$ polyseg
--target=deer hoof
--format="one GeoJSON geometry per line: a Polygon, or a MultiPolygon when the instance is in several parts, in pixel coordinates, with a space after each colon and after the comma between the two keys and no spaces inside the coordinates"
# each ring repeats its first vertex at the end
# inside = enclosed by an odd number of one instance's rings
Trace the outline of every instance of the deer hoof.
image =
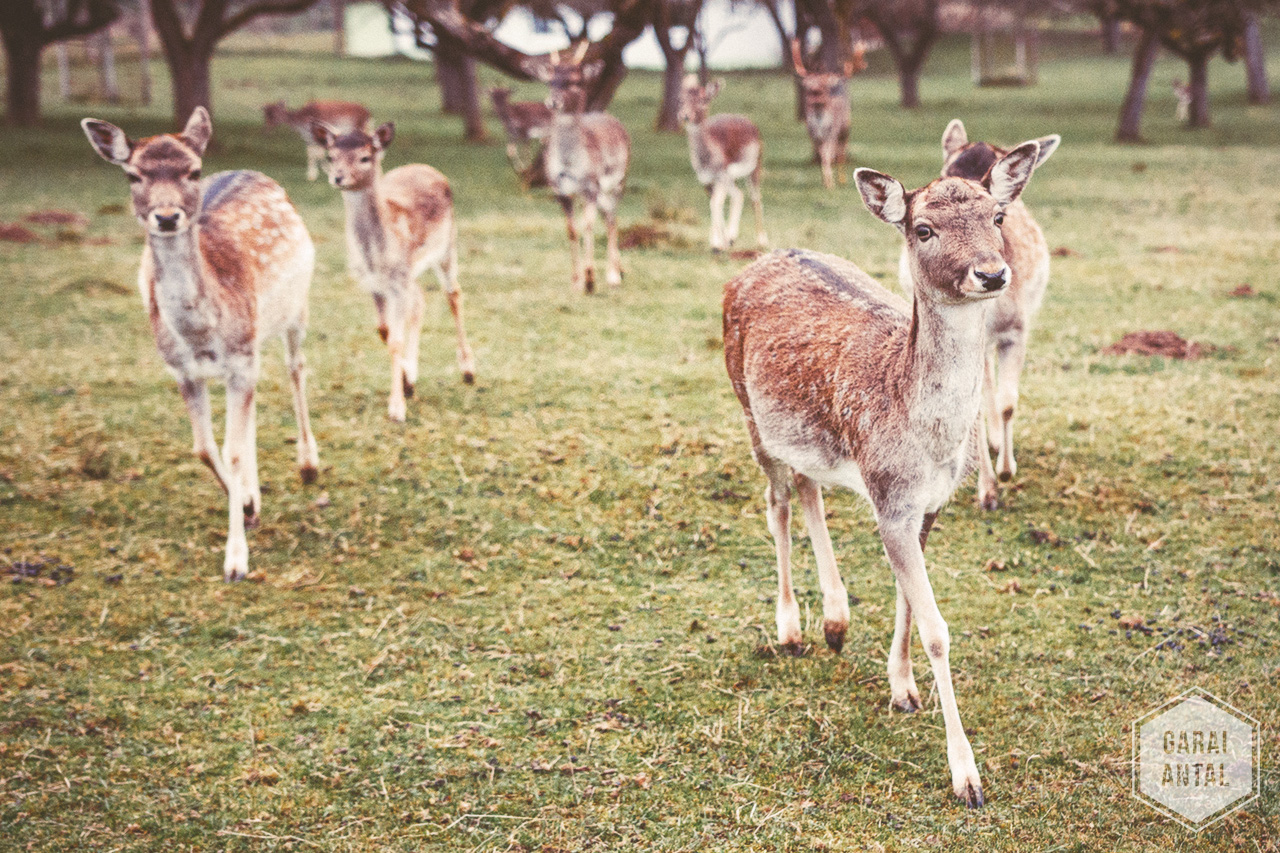
{"type": "Polygon", "coordinates": [[[475,385],[475,377],[474,372],[469,370],[462,373],[462,378],[465,385],[475,385]]]}
{"type": "Polygon", "coordinates": [[[847,628],[847,623],[824,622],[824,634],[827,645],[834,653],[840,653],[844,644],[847,628]]]}
{"type": "Polygon", "coordinates": [[[978,500],[978,507],[985,511],[996,511],[999,507],[998,492],[993,489],[989,492],[984,494],[980,494],[978,500]]]}
{"type": "Polygon", "coordinates": [[[307,464],[300,467],[299,472],[302,482],[307,485],[314,483],[318,477],[318,471],[315,465],[307,464]]]}
{"type": "Polygon", "coordinates": [[[905,713],[914,713],[922,709],[922,704],[918,693],[914,692],[909,692],[906,696],[900,699],[895,699],[892,703],[892,707],[896,710],[905,713]]]}
{"type": "Polygon", "coordinates": [[[406,378],[402,380],[402,387],[405,398],[413,398],[415,391],[415,384],[406,378]]]}
{"type": "Polygon", "coordinates": [[[956,795],[964,803],[967,808],[972,809],[982,808],[985,802],[980,783],[967,781],[962,788],[955,791],[956,795]]]}
{"type": "Polygon", "coordinates": [[[800,657],[804,655],[805,648],[803,642],[790,642],[781,644],[779,650],[781,654],[796,657],[800,657]]]}
{"type": "Polygon", "coordinates": [[[388,338],[389,331],[388,327],[384,325],[380,325],[377,329],[378,336],[382,340],[385,344],[388,338]]]}
{"type": "Polygon", "coordinates": [[[244,526],[246,530],[257,529],[260,525],[260,515],[253,504],[248,504],[244,506],[244,526]]]}

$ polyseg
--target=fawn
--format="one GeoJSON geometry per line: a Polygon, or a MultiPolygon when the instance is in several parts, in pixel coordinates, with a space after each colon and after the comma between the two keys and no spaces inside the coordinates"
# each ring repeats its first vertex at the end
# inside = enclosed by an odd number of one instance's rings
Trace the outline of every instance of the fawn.
{"type": "Polygon", "coordinates": [[[683,81],[679,117],[685,125],[688,137],[691,162],[696,175],[710,196],[711,220],[710,245],[713,251],[721,251],[733,245],[737,238],[745,195],[736,183],[743,178],[748,178],[755,219],[758,243],[762,248],[768,244],[764,229],[760,186],[763,147],[758,127],[744,115],[721,114],[708,118],[709,104],[724,86],[721,79],[703,87],[695,74],[688,74],[683,81]],[[727,227],[723,216],[726,198],[732,200],[727,227]]]}
{"type": "Polygon", "coordinates": [[[554,116],[545,142],[545,164],[547,181],[565,213],[572,252],[574,286],[586,293],[594,292],[594,226],[598,210],[603,213],[607,230],[607,283],[616,286],[622,282],[621,260],[618,246],[617,215],[630,161],[630,138],[621,122],[605,112],[585,113],[586,87],[602,70],[602,62],[582,63],[588,44],[583,42],[573,58],[563,62],[556,53],[551,54],[549,64],[541,66],[539,74],[550,87],[549,105],[554,116]],[[583,206],[581,219],[574,223],[575,198],[581,198],[583,206]]]}
{"type": "Polygon", "coordinates": [[[311,122],[320,121],[340,132],[347,132],[358,129],[368,132],[371,116],[369,110],[356,103],[333,100],[314,100],[296,110],[289,110],[284,100],[262,106],[265,128],[287,125],[300,135],[307,149],[307,179],[314,182],[319,175],[318,167],[325,162],[324,149],[314,141],[311,131],[311,122]]]}
{"type": "Polygon", "coordinates": [[[257,523],[261,506],[256,449],[255,393],[263,339],[279,334],[284,340],[298,428],[297,461],[303,483],[312,483],[317,477],[318,449],[310,426],[305,389],[305,358],[301,349],[308,316],[307,301],[314,263],[314,247],[303,222],[281,187],[266,176],[252,171],[221,172],[201,180],[202,157],[213,130],[205,108],[197,106],[181,135],[166,134],[132,141],[115,125],[89,118],[82,120],[83,130],[100,157],[123,168],[131,185],[132,208],[146,235],[138,283],[159,353],[178,382],[193,428],[195,453],[213,472],[229,499],[229,526],[224,565],[224,580],[241,580],[248,572],[248,550],[244,527],[257,523]],[[226,439],[219,455],[213,430],[207,381],[220,378],[226,383],[226,439]]]}
{"type": "Polygon", "coordinates": [[[520,147],[545,138],[551,122],[552,114],[550,108],[540,101],[510,101],[511,88],[495,87],[488,91],[495,111],[504,127],[508,140],[506,148],[507,156],[518,174],[523,175],[528,167],[522,161],[520,147]]]}
{"type": "Polygon", "coordinates": [[[341,133],[320,122],[312,124],[313,139],[324,148],[329,161],[329,182],[342,192],[346,216],[348,268],[354,279],[372,295],[378,317],[378,333],[389,349],[392,368],[388,413],[392,421],[403,422],[406,417],[406,397],[412,397],[418,374],[419,346],[426,298],[416,279],[428,268],[433,269],[445,292],[455,325],[458,366],[467,385],[474,382],[475,364],[463,324],[463,298],[457,282],[457,232],[450,185],[444,174],[426,164],[409,164],[382,174],[382,159],[394,136],[394,123],[381,124],[371,135],[359,129],[341,133]]]}
{"type": "MultiPolygon", "coordinates": [[[[990,511],[998,508],[998,480],[1010,481],[1016,473],[1012,427],[1019,396],[1019,386],[1032,320],[1042,304],[1049,276],[1050,255],[1043,233],[1021,198],[1007,207],[1002,228],[1004,243],[1003,256],[1010,269],[1010,281],[988,316],[987,351],[984,361],[984,399],[987,416],[983,424],[984,445],[999,454],[994,470],[987,450],[980,455],[977,506],[990,511]]],[[[1009,152],[983,142],[968,143],[966,128],[958,118],[951,121],[942,136],[943,177],[959,177],[981,181],[995,162],[1009,152]]],[[[1039,150],[1036,167],[1046,161],[1060,145],[1060,135],[1038,138],[1039,150]]],[[[907,247],[900,254],[899,283],[908,294],[913,290],[907,247]]]]}
{"type": "Polygon", "coordinates": [[[932,668],[944,718],[953,790],[970,808],[983,805],[980,777],[959,716],[949,668],[949,634],[928,579],[923,553],[932,522],[980,453],[978,424],[988,313],[1009,282],[1001,229],[1005,209],[1016,200],[1034,170],[1039,145],[1031,140],[999,159],[982,181],[943,177],[911,193],[889,175],[858,168],[854,177],[867,208],[905,235],[916,290],[910,307],[853,264],[837,257],[799,250],[776,251],[754,262],[724,288],[724,334],[726,367],[745,416],[755,458],[767,475],[766,515],[776,548],[778,583],[776,618],[779,643],[796,652],[802,647],[800,615],[791,580],[790,498],[795,484],[814,551],[822,591],[825,639],[831,649],[841,650],[849,622],[848,596],[838,571],[824,513],[822,486],[844,486],[869,499],[897,586],[897,614],[887,671],[893,707],[910,712],[922,707],[910,660],[910,629],[913,615],[932,668]]]}
{"type": "Polygon", "coordinates": [[[841,164],[841,182],[844,182],[843,166],[847,157],[847,143],[850,132],[851,110],[848,92],[848,81],[853,74],[865,67],[861,44],[854,57],[846,61],[842,73],[805,71],[800,41],[793,39],[791,43],[794,70],[801,84],[805,123],[822,170],[823,186],[830,190],[834,185],[833,165],[841,164]]]}

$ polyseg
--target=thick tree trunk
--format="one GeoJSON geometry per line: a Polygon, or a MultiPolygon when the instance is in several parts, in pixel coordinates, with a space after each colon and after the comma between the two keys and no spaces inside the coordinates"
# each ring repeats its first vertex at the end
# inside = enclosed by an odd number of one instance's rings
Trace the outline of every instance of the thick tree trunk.
{"type": "Polygon", "coordinates": [[[173,117],[175,129],[183,127],[196,107],[203,106],[212,114],[211,86],[211,57],[194,51],[188,51],[178,55],[172,52],[166,52],[172,79],[173,107],[173,117]]]}
{"type": "Polygon", "coordinates": [[[920,63],[904,63],[899,66],[900,106],[904,108],[913,109],[919,107],[919,87],[920,63]]]}
{"type": "Polygon", "coordinates": [[[1259,20],[1256,13],[1247,12],[1244,36],[1244,56],[1246,71],[1249,103],[1257,105],[1269,103],[1270,95],[1266,64],[1265,47],[1263,43],[1259,20]]]}
{"type": "Polygon", "coordinates": [[[435,49],[435,59],[438,84],[441,92],[443,111],[447,114],[460,115],[464,122],[464,135],[467,141],[481,142],[487,139],[479,95],[475,60],[459,48],[456,43],[448,39],[439,39],[435,49]]]}
{"type": "Polygon", "coordinates": [[[662,100],[656,123],[656,130],[675,133],[681,129],[678,117],[684,68],[684,51],[676,51],[666,56],[666,66],[664,71],[662,100]]]}
{"type": "Polygon", "coordinates": [[[1134,52],[1129,87],[1121,108],[1119,122],[1115,137],[1119,142],[1136,142],[1141,140],[1140,126],[1149,78],[1159,50],[1159,43],[1154,33],[1144,29],[1134,52]]]}
{"type": "Polygon", "coordinates": [[[1121,22],[1119,18],[1112,16],[1102,18],[1101,25],[1103,53],[1107,55],[1114,55],[1119,52],[1121,41],[1121,22]]]}
{"type": "Polygon", "coordinates": [[[120,96],[111,27],[107,26],[93,37],[97,47],[101,96],[109,103],[116,103],[120,102],[120,96]]]}
{"type": "Polygon", "coordinates": [[[1208,87],[1208,66],[1210,58],[1209,53],[1193,55],[1188,58],[1189,74],[1189,87],[1191,99],[1188,126],[1194,128],[1204,128],[1210,126],[1210,121],[1208,87]]]}
{"type": "Polygon", "coordinates": [[[17,33],[5,33],[4,42],[7,61],[6,65],[8,122],[13,126],[30,127],[37,125],[40,119],[40,93],[41,79],[40,75],[42,46],[36,38],[17,33]]]}
{"type": "Polygon", "coordinates": [[[151,48],[151,21],[150,0],[139,0],[139,16],[137,24],[136,37],[139,52],[140,94],[140,100],[143,105],[150,105],[152,101],[152,83],[150,70],[151,48]]]}
{"type": "Polygon", "coordinates": [[[588,109],[592,111],[606,111],[627,73],[627,69],[619,56],[611,60],[606,60],[605,67],[596,81],[595,85],[588,98],[588,109]]]}

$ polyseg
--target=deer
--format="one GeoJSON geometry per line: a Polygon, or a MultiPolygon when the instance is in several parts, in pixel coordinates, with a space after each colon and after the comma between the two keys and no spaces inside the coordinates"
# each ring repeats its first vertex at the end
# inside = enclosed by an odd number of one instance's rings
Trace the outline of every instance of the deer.
{"type": "Polygon", "coordinates": [[[319,168],[325,161],[324,149],[314,142],[310,129],[313,121],[320,121],[341,132],[347,132],[358,129],[368,132],[370,128],[371,115],[368,109],[359,104],[336,100],[313,100],[297,110],[289,110],[284,100],[262,106],[266,130],[285,124],[299,134],[307,148],[307,181],[315,181],[319,174],[319,168]]]}
{"type": "MultiPolygon", "coordinates": [[[[1050,254],[1043,232],[1021,198],[1007,206],[1002,230],[1004,242],[1002,254],[1010,271],[1010,281],[989,312],[983,386],[986,415],[983,425],[983,445],[998,454],[994,469],[988,451],[981,452],[976,500],[978,508],[989,511],[999,508],[998,481],[1011,482],[1017,471],[1013,445],[1013,423],[1019,399],[1019,385],[1034,317],[1042,304],[1049,278],[1050,254]]],[[[980,180],[1007,151],[984,142],[969,143],[964,123],[958,118],[950,121],[942,137],[943,162],[942,176],[980,180]]],[[[1038,138],[1037,168],[1057,150],[1061,140],[1058,134],[1038,138]]],[[[908,295],[914,287],[907,246],[900,252],[899,283],[908,295]]]]}
{"type": "Polygon", "coordinates": [[[534,101],[510,101],[512,90],[506,87],[495,87],[488,90],[496,114],[502,123],[508,139],[506,150],[508,158],[517,173],[523,176],[528,167],[523,162],[519,147],[545,138],[551,122],[552,113],[545,103],[534,101]]]}
{"type": "MultiPolygon", "coordinates": [[[[851,111],[848,93],[848,79],[865,67],[864,46],[860,42],[853,56],[845,62],[842,73],[826,72],[810,72],[805,69],[802,50],[798,38],[791,41],[794,70],[800,82],[805,123],[821,168],[824,188],[831,189],[834,185],[833,165],[840,164],[842,168],[847,156],[847,143],[850,131],[851,111]]],[[[840,181],[844,183],[843,170],[840,181]]]]}
{"type": "Polygon", "coordinates": [[[224,581],[242,580],[249,571],[245,528],[257,525],[261,509],[256,446],[255,394],[263,340],[279,335],[283,339],[298,431],[296,447],[298,471],[304,484],[316,481],[319,462],[317,443],[310,425],[305,386],[306,362],[302,349],[308,318],[308,296],[314,264],[314,247],[302,219],[279,184],[255,171],[225,171],[201,179],[202,159],[213,130],[210,117],[204,107],[196,107],[181,134],[164,134],[133,141],[116,125],[88,117],[80,123],[92,147],[106,161],[123,168],[131,187],[132,210],[146,234],[137,281],[158,351],[177,383],[192,425],[195,455],[210,468],[229,500],[229,518],[223,573],[224,581]],[[219,454],[213,430],[208,382],[220,379],[226,384],[226,438],[219,454]]]}
{"type": "Polygon", "coordinates": [[[606,281],[612,287],[622,283],[621,259],[618,246],[617,215],[630,161],[630,137],[618,118],[603,112],[586,112],[586,86],[601,73],[603,62],[582,62],[589,44],[583,41],[571,59],[563,60],[553,51],[548,62],[538,65],[538,74],[550,87],[548,103],[553,115],[545,142],[544,156],[547,181],[565,214],[573,264],[572,285],[585,294],[594,293],[594,226],[598,211],[604,215],[607,231],[607,258],[606,281]],[[581,217],[575,223],[575,198],[583,200],[581,217]]]}
{"type": "Polygon", "coordinates": [[[842,648],[849,623],[849,603],[826,524],[822,488],[842,485],[869,500],[897,587],[895,627],[887,666],[892,708],[911,713],[923,707],[911,667],[911,626],[914,618],[933,673],[944,720],[953,793],[970,808],[983,805],[981,780],[958,711],[949,665],[950,636],[929,581],[924,556],[928,535],[943,505],[977,462],[981,389],[989,312],[1010,281],[1000,229],[1006,212],[1032,176],[1040,145],[1029,140],[999,159],[981,181],[946,176],[910,193],[895,178],[867,168],[856,169],[854,179],[867,209],[905,235],[915,287],[910,306],[851,262],[831,255],[796,249],[775,251],[753,262],[725,286],[723,306],[725,361],[732,387],[742,407],[754,457],[766,475],[766,521],[775,543],[778,584],[776,623],[779,645],[797,655],[803,648],[799,608],[791,584],[790,506],[793,487],[797,492],[815,556],[822,593],[825,643],[836,653],[842,648]]]}
{"type": "Polygon", "coordinates": [[[1180,79],[1175,79],[1172,83],[1172,89],[1176,99],[1175,120],[1183,123],[1189,119],[1191,105],[1193,98],[1191,86],[1185,83],[1180,79]]]}
{"type": "Polygon", "coordinates": [[[767,246],[760,189],[763,147],[758,127],[746,115],[724,114],[708,117],[710,101],[723,89],[724,82],[720,78],[705,86],[700,85],[696,74],[689,74],[683,79],[679,118],[685,125],[693,171],[709,194],[711,213],[710,247],[715,253],[729,248],[737,239],[745,195],[736,183],[743,178],[748,179],[759,247],[767,246]],[[732,201],[727,226],[724,217],[725,199],[732,201]]]}
{"type": "Polygon", "coordinates": [[[394,423],[406,421],[407,399],[413,397],[419,369],[419,347],[426,299],[417,279],[428,268],[433,270],[445,293],[455,326],[457,363],[466,385],[475,382],[475,360],[464,329],[462,293],[458,285],[457,232],[450,182],[440,171],[426,164],[406,164],[383,174],[381,162],[396,133],[392,122],[380,125],[371,134],[359,129],[343,132],[317,121],[312,126],[313,140],[324,149],[328,162],[329,182],[341,192],[345,210],[345,226],[349,273],[363,289],[371,294],[377,314],[377,332],[388,348],[391,360],[391,382],[387,414],[394,423]]]}

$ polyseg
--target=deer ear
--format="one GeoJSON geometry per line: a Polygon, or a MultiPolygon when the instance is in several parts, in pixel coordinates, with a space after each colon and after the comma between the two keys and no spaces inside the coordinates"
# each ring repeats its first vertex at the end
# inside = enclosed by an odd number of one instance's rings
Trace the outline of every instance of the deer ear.
{"type": "Polygon", "coordinates": [[[858,168],[854,174],[855,182],[866,206],[878,218],[902,230],[904,229],[907,212],[906,195],[902,184],[888,175],[866,168],[858,168]]]}
{"type": "Polygon", "coordinates": [[[131,155],[133,144],[121,129],[107,122],[86,117],[80,124],[95,151],[106,161],[118,165],[124,165],[131,155]]]}
{"type": "Polygon", "coordinates": [[[1038,160],[1039,152],[1039,144],[1034,141],[1028,141],[1018,146],[994,164],[983,182],[1000,205],[1007,205],[1016,200],[1029,180],[1038,160]]]}
{"type": "Polygon", "coordinates": [[[1039,152],[1036,164],[1037,168],[1045,162],[1056,150],[1060,143],[1061,138],[1058,134],[1047,136],[1036,140],[1039,145],[1039,152]]]}
{"type": "Polygon", "coordinates": [[[198,155],[202,156],[212,135],[212,126],[209,114],[203,106],[197,106],[193,112],[180,136],[183,140],[195,150],[198,155]]]}
{"type": "Polygon", "coordinates": [[[334,130],[326,124],[317,120],[311,120],[309,127],[311,136],[315,143],[327,149],[332,146],[336,139],[336,134],[334,130]]]}
{"type": "Polygon", "coordinates": [[[942,148],[944,156],[944,160],[948,159],[968,144],[967,133],[965,127],[960,119],[953,119],[948,125],[942,137],[942,148]]]}
{"type": "Polygon", "coordinates": [[[391,143],[394,138],[395,130],[393,122],[387,122],[376,129],[373,136],[375,149],[380,151],[386,149],[391,143]]]}
{"type": "Polygon", "coordinates": [[[709,100],[714,97],[723,89],[725,82],[723,78],[717,78],[709,83],[706,89],[706,96],[709,100]]]}

